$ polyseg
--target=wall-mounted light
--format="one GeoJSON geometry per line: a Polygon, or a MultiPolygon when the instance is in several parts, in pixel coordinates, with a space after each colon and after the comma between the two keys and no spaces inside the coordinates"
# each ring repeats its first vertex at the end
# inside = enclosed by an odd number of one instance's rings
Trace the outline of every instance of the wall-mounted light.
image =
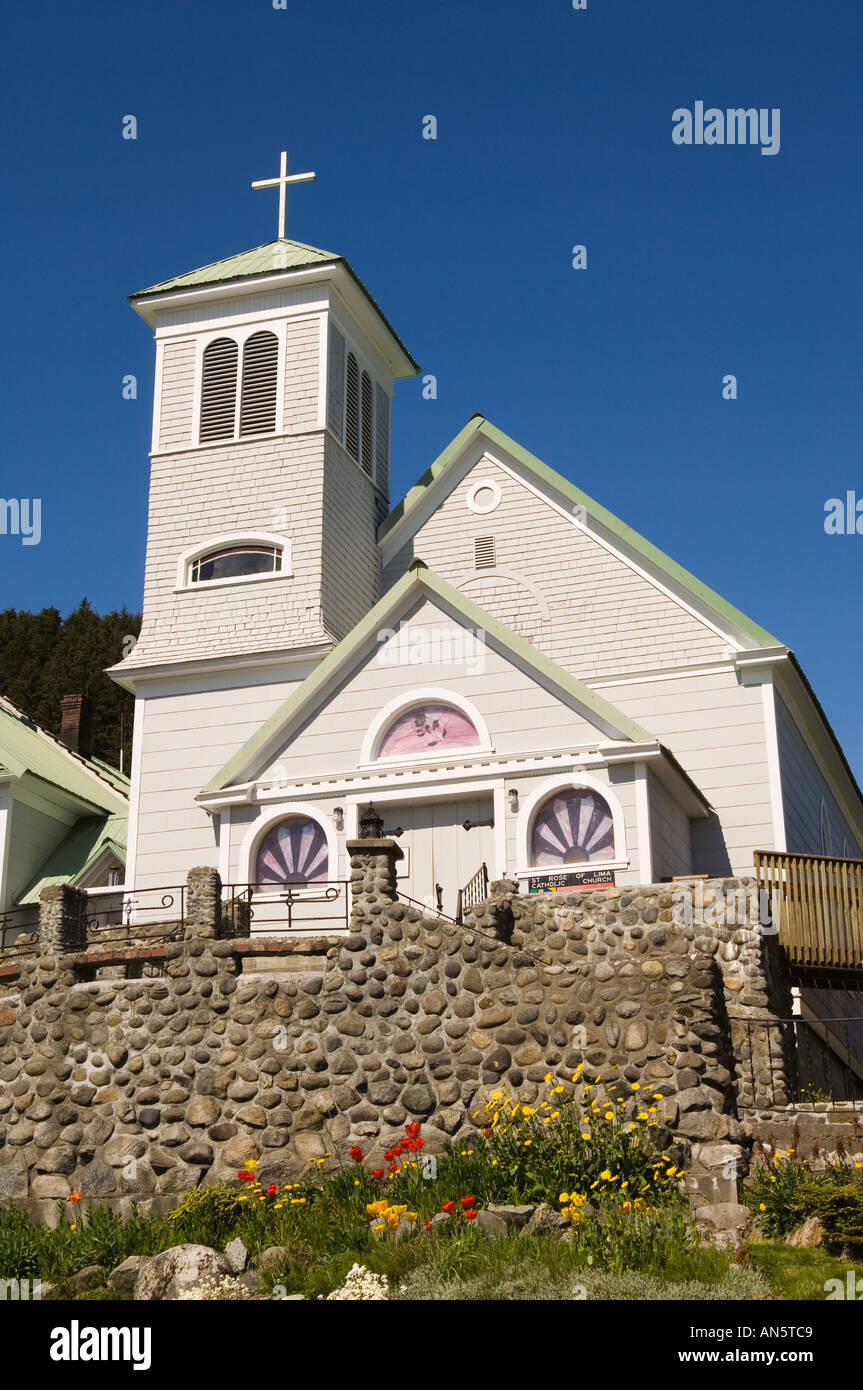
{"type": "Polygon", "coordinates": [[[518,791],[515,787],[508,790],[509,808],[512,813],[517,813],[519,804],[518,791]]]}
{"type": "Polygon", "coordinates": [[[337,830],[341,831],[343,828],[343,823],[344,811],[341,805],[333,808],[332,812],[335,822],[337,830]]]}

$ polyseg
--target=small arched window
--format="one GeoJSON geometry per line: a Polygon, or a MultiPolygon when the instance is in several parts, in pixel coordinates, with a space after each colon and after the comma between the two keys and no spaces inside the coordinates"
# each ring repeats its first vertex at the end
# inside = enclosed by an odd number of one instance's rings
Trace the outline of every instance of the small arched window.
{"type": "Polygon", "coordinates": [[[355,460],[359,461],[360,457],[360,375],[357,360],[353,353],[349,352],[347,357],[346,378],[346,414],[345,437],[346,448],[355,460]]]}
{"type": "Polygon", "coordinates": [[[299,886],[324,882],[328,879],[329,859],[326,833],[318,821],[301,815],[292,815],[279,822],[266,833],[258,848],[255,866],[255,886],[260,890],[271,890],[290,885],[299,886]]]}
{"type": "Polygon", "coordinates": [[[246,340],[243,350],[242,381],[240,408],[240,435],[256,434],[275,431],[276,425],[278,351],[278,340],[274,332],[262,331],[254,334],[246,340]]]}
{"type": "Polygon", "coordinates": [[[377,756],[381,758],[401,756],[412,756],[444,749],[475,747],[481,743],[473,722],[460,710],[440,702],[418,705],[396,717],[386,730],[379,744],[377,756]]]}
{"type": "Polygon", "coordinates": [[[219,548],[206,553],[193,560],[190,565],[189,580],[192,584],[271,573],[277,573],[282,570],[283,550],[282,546],[261,544],[249,542],[219,548]]]}
{"type": "Polygon", "coordinates": [[[200,442],[234,437],[238,359],[238,345],[233,339],[219,338],[208,344],[203,353],[200,426],[200,442]]]}
{"type": "Polygon", "coordinates": [[[614,829],[612,814],[609,805],[599,793],[591,789],[582,788],[563,791],[553,794],[540,806],[533,820],[530,841],[531,866],[552,867],[597,863],[613,860],[615,856],[614,829]]]}

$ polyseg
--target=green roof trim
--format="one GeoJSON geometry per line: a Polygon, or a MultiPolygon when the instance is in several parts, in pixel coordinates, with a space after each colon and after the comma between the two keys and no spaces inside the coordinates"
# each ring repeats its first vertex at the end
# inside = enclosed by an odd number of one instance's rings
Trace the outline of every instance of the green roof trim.
{"type": "Polygon", "coordinates": [[[19,900],[21,906],[38,903],[43,887],[57,883],[74,884],[85,875],[106,850],[111,850],[120,862],[125,865],[128,819],[126,814],[113,814],[103,817],[88,817],[78,822],[50,855],[19,900]]]}
{"type": "Polygon", "coordinates": [[[347,260],[338,254],[288,239],[278,239],[151,286],[128,297],[131,303],[154,296],[269,275],[327,265],[342,265],[363,293],[416,373],[420,371],[419,366],[400,338],[375,299],[347,260]]]}
{"type": "Polygon", "coordinates": [[[98,810],[127,813],[129,781],[122,773],[100,760],[86,759],[73,752],[33,721],[4,697],[0,697],[0,756],[4,764],[16,778],[29,774],[57,786],[98,810]]]}
{"type": "Polygon", "coordinates": [[[546,491],[551,489],[572,506],[580,506],[606,530],[695,599],[723,618],[759,647],[783,646],[780,641],[604,507],[480,415],[476,413],[382,523],[378,536],[382,540],[415,509],[428,490],[461,456],[466,445],[478,434],[490,444],[508,453],[530,473],[546,491]]]}
{"type": "Polygon", "coordinates": [[[595,720],[615,730],[624,739],[637,743],[657,741],[653,735],[496,620],[430,569],[420,560],[415,560],[406,574],[401,577],[357,626],[327,655],[316,669],[241,748],[202,790],[201,795],[218,792],[231,785],[269,746],[282,730],[320,695],[339,671],[357,661],[366,645],[374,637],[394,611],[418,597],[435,598],[458,613],[502,649],[584,708],[595,720]]]}

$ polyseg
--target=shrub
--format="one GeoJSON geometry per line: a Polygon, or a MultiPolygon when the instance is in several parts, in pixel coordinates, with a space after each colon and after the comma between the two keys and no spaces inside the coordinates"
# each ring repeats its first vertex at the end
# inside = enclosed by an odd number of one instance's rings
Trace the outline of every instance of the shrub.
{"type": "Polygon", "coordinates": [[[830,1241],[853,1244],[863,1244],[863,1180],[840,1183],[829,1181],[818,1183],[803,1183],[798,1192],[798,1206],[803,1213],[816,1216],[821,1222],[826,1238],[830,1241]]]}

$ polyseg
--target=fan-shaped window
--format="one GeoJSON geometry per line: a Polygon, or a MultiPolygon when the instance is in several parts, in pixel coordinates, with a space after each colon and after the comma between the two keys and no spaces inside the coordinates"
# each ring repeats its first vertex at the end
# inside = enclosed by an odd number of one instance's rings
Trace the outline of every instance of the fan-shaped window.
{"type": "Polygon", "coordinates": [[[359,462],[360,456],[360,375],[357,360],[353,353],[348,353],[346,375],[346,418],[345,441],[348,452],[359,462]]]}
{"type": "Polygon", "coordinates": [[[531,834],[531,865],[538,867],[558,867],[614,860],[615,854],[613,818],[608,803],[597,792],[587,789],[571,789],[553,794],[539,809],[534,819],[531,834]]]}
{"type": "Polygon", "coordinates": [[[262,330],[250,336],[244,344],[243,355],[240,413],[240,436],[274,431],[276,427],[277,372],[278,366],[278,340],[275,334],[262,330]]]}
{"type": "Polygon", "coordinates": [[[238,345],[233,339],[219,338],[208,344],[203,353],[200,428],[200,441],[205,442],[217,439],[233,437],[236,411],[236,396],[238,361],[238,345]]]}
{"type": "Polygon", "coordinates": [[[460,710],[442,703],[430,703],[417,706],[399,715],[387,729],[379,745],[378,757],[412,756],[435,750],[474,747],[479,745],[480,741],[477,731],[471,720],[460,710]]]}
{"type": "Polygon", "coordinates": [[[317,821],[301,815],[292,815],[279,822],[266,833],[258,848],[255,869],[255,885],[259,890],[276,889],[284,886],[313,884],[326,881],[328,876],[328,849],[325,831],[317,821]]]}
{"type": "Polygon", "coordinates": [[[196,558],[191,565],[189,579],[193,583],[236,578],[252,575],[281,572],[282,566],[283,550],[279,546],[248,543],[218,549],[196,558]]]}

